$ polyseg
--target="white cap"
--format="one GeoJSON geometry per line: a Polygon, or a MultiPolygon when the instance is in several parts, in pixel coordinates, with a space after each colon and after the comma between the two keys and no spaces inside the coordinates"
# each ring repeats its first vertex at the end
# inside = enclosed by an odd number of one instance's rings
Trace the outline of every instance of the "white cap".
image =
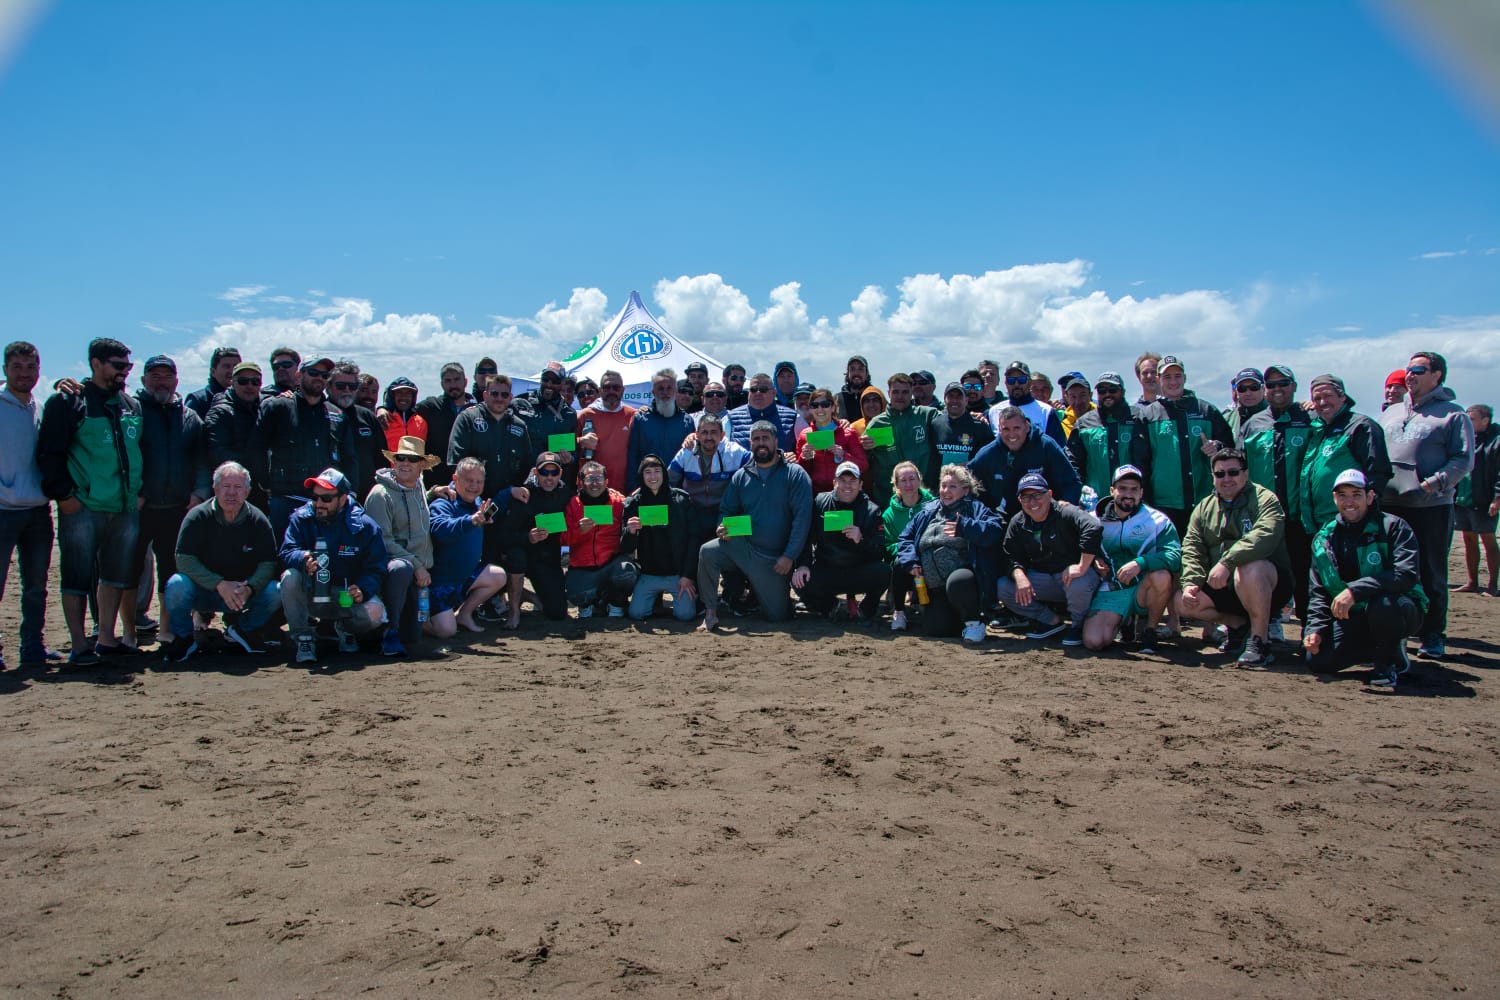
{"type": "Polygon", "coordinates": [[[1338,475],[1334,483],[1334,489],[1346,485],[1353,485],[1363,489],[1369,488],[1367,479],[1363,472],[1357,469],[1348,469],[1338,475]]]}
{"type": "Polygon", "coordinates": [[[852,461],[845,460],[837,466],[835,474],[836,477],[848,474],[856,477],[862,479],[862,473],[858,465],[852,461]]]}

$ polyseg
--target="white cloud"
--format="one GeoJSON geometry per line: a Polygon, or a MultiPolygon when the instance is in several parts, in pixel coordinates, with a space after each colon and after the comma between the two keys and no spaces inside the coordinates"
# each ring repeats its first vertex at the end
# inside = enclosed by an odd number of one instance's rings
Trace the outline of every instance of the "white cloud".
{"type": "Polygon", "coordinates": [[[1447,258],[1464,255],[1469,251],[1461,250],[1459,251],[1436,251],[1423,253],[1418,255],[1412,259],[1425,260],[1429,260],[1447,258]]]}
{"type": "Polygon", "coordinates": [[[269,286],[261,285],[233,286],[219,295],[218,299],[235,304],[241,304],[260,295],[269,289],[269,286]]]}
{"type": "Polygon", "coordinates": [[[1362,328],[1356,325],[1342,325],[1331,328],[1333,333],[1351,333],[1360,332],[1362,328]]]}

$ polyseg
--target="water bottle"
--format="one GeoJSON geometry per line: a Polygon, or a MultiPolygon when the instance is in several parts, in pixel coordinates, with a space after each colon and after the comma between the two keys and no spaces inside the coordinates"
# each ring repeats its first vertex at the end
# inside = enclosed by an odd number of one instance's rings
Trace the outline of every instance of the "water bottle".
{"type": "Polygon", "coordinates": [[[316,608],[327,610],[333,606],[334,600],[331,584],[330,562],[326,542],[321,536],[315,542],[314,553],[317,569],[314,575],[312,604],[316,608]]]}
{"type": "Polygon", "coordinates": [[[919,574],[914,577],[914,585],[919,605],[924,606],[930,604],[930,596],[928,586],[924,575],[919,574]]]}
{"type": "Polygon", "coordinates": [[[1082,509],[1088,512],[1093,512],[1096,508],[1099,499],[1096,491],[1090,486],[1085,485],[1082,490],[1080,505],[1082,509]]]}
{"type": "MultiPolygon", "coordinates": [[[[581,435],[586,435],[594,433],[594,426],[591,418],[586,418],[582,427],[581,435]]],[[[590,461],[594,456],[594,449],[583,449],[583,458],[590,461]]]]}
{"type": "Polygon", "coordinates": [[[416,610],[416,618],[419,623],[424,623],[429,621],[430,617],[430,588],[425,586],[420,588],[417,595],[416,610]]]}

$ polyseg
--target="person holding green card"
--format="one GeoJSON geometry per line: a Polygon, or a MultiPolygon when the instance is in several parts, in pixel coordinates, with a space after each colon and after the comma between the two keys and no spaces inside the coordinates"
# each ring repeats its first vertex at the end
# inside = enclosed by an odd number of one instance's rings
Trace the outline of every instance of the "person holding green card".
{"type": "Polygon", "coordinates": [[[791,602],[787,584],[796,558],[803,550],[811,524],[812,492],[810,477],[798,464],[788,464],[777,446],[777,425],[762,419],[750,427],[752,463],[739,469],[731,479],[720,504],[721,522],[716,536],[699,549],[698,590],[706,611],[700,630],[711,631],[718,626],[718,588],[723,570],[736,567],[749,579],[768,621],[785,621],[791,616],[791,602]],[[748,532],[741,527],[748,520],[748,532]]]}
{"type": "Polygon", "coordinates": [[[677,622],[690,622],[696,617],[696,548],[690,541],[690,502],[686,491],[668,486],[667,466],[658,455],[646,455],[636,473],[642,485],[624,502],[624,523],[620,541],[620,552],[635,557],[640,571],[630,598],[627,616],[638,622],[650,617],[660,594],[672,594],[672,613],[677,622]]]}
{"type": "Polygon", "coordinates": [[[639,566],[620,550],[625,496],[607,486],[606,468],[599,462],[588,461],[580,467],[580,491],[568,504],[565,511],[567,528],[562,541],[569,547],[569,568],[566,575],[565,588],[569,601],[577,606],[579,619],[590,618],[598,606],[607,606],[609,618],[623,617],[639,574],[639,566]]]}
{"type": "Polygon", "coordinates": [[[538,458],[524,498],[514,494],[504,524],[506,551],[503,567],[508,575],[507,588],[509,614],[503,629],[513,630],[519,627],[525,578],[530,578],[544,617],[554,622],[567,619],[567,602],[561,558],[561,539],[566,530],[565,512],[571,495],[562,485],[563,465],[559,454],[544,451],[538,458]]]}
{"type": "Polygon", "coordinates": [[[876,618],[880,599],[888,585],[890,573],[884,558],[884,535],[880,509],[862,491],[862,472],[854,462],[846,460],[837,466],[833,490],[817,494],[813,502],[813,523],[791,579],[809,612],[840,620],[848,618],[869,626],[876,618]],[[839,603],[839,594],[847,595],[847,604],[839,603]]]}
{"type": "Polygon", "coordinates": [[[512,404],[525,421],[533,454],[549,451],[558,454],[563,461],[565,486],[571,490],[576,487],[577,464],[575,458],[578,415],[562,397],[563,373],[559,362],[550,362],[539,375],[538,386],[535,390],[517,396],[512,404]]]}
{"type": "Polygon", "coordinates": [[[939,467],[938,454],[932,439],[932,425],[939,412],[936,408],[912,404],[912,379],[905,373],[896,373],[888,378],[888,409],[868,422],[861,442],[869,455],[870,490],[872,498],[882,506],[890,500],[889,481],[896,465],[903,461],[911,461],[922,471],[924,483],[931,484],[935,481],[939,467]]]}
{"type": "Polygon", "coordinates": [[[846,462],[852,462],[859,468],[861,480],[868,469],[868,460],[857,433],[846,422],[836,419],[834,413],[836,402],[831,390],[819,388],[810,393],[809,404],[812,423],[798,435],[796,450],[798,462],[809,475],[815,492],[825,492],[833,489],[836,468],[846,462]]]}

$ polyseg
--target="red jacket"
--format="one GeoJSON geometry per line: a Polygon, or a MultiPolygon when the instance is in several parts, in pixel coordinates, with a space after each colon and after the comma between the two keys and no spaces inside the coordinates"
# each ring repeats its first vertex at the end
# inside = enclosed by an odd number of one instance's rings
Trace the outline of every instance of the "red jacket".
{"type": "Polygon", "coordinates": [[[581,493],[570,500],[564,512],[567,528],[562,540],[569,548],[569,564],[574,567],[593,569],[602,567],[619,552],[623,517],[624,495],[613,489],[608,489],[607,494],[596,499],[588,498],[581,493]],[[587,531],[578,528],[578,524],[583,517],[583,507],[601,505],[607,502],[613,509],[613,524],[597,526],[587,531]]]}
{"type": "Polygon", "coordinates": [[[419,437],[425,443],[428,436],[428,430],[425,418],[414,413],[408,416],[392,411],[389,415],[385,431],[387,449],[393,452],[397,450],[402,436],[419,437]]]}
{"type": "MultiPolygon", "coordinates": [[[[796,453],[798,462],[812,479],[814,493],[827,492],[833,488],[836,468],[839,462],[835,461],[832,450],[817,450],[811,460],[803,460],[802,455],[807,433],[816,429],[811,427],[797,434],[796,453]]],[[[854,462],[860,467],[862,480],[866,479],[869,469],[868,459],[857,434],[847,422],[836,421],[831,427],[834,431],[834,439],[837,446],[843,449],[845,460],[854,462]]]]}

